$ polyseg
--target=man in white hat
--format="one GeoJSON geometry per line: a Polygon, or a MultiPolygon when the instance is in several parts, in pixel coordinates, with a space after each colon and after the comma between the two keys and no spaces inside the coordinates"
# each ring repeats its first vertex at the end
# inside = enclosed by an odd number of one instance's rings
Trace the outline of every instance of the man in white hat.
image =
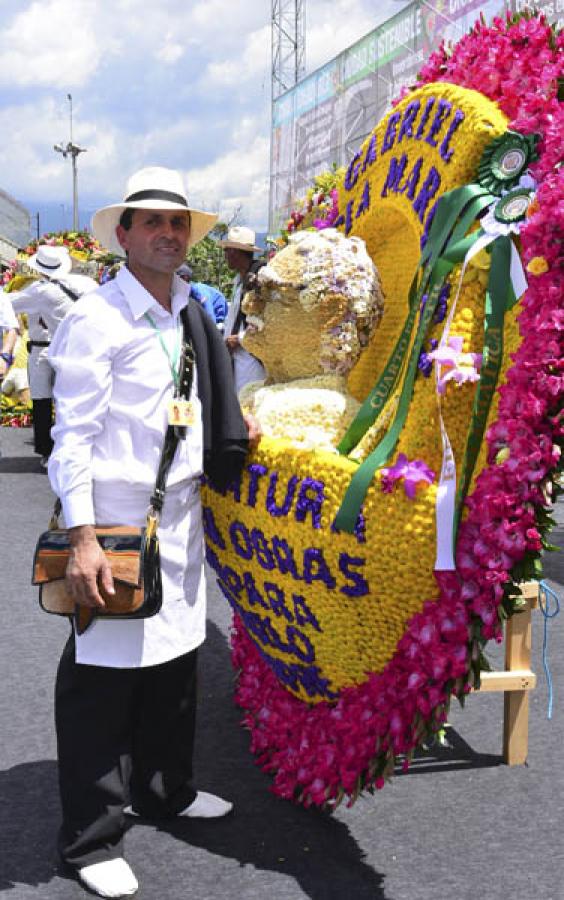
{"type": "Polygon", "coordinates": [[[190,340],[196,360],[189,400],[191,419],[170,466],[158,532],[163,590],[162,609],[147,619],[96,618],[83,634],[72,635],[61,657],[57,678],[55,708],[63,821],[59,844],[61,855],[87,887],[102,897],[131,896],[138,888],[137,880],[122,855],[125,816],[211,818],[226,815],[233,804],[192,786],[192,752],[195,722],[197,649],[204,639],[206,590],[203,566],[203,536],[199,484],[203,470],[216,484],[239,476],[250,438],[234,392],[229,356],[214,323],[190,296],[190,286],[175,274],[188,249],[206,235],[217,219],[214,215],[189,207],[181,175],[173,170],[151,166],[130,177],[123,202],[99,210],[92,219],[93,234],[108,249],[126,256],[126,264],[92,296],[79,300],[62,323],[51,346],[57,413],[49,474],[54,490],[60,498],[72,542],[66,584],[79,605],[103,607],[97,584],[112,592],[111,570],[95,538],[93,523],[143,526],[166,431],[174,425],[179,404],[178,375],[182,341],[190,340]]]}
{"type": "Polygon", "coordinates": [[[53,372],[48,360],[48,347],[60,323],[79,297],[96,289],[98,285],[91,277],[72,272],[72,259],[66,247],[44,244],[38,246],[37,252],[28,259],[27,264],[40,277],[20,291],[15,291],[10,294],[13,309],[17,314],[28,313],[28,378],[31,397],[35,452],[40,455],[42,466],[46,466],[52,447],[52,442],[50,434],[53,414],[52,397],[53,372]]]}
{"type": "Polygon", "coordinates": [[[262,363],[254,356],[244,349],[241,342],[246,330],[246,320],[241,308],[241,301],[248,287],[248,277],[263,264],[254,260],[254,252],[260,252],[260,248],[255,245],[255,232],[246,226],[233,226],[228,231],[227,239],[218,242],[223,249],[228,266],[237,273],[233,286],[231,301],[224,328],[224,334],[226,345],[232,357],[236,390],[237,394],[246,383],[265,380],[266,373],[262,363]]]}

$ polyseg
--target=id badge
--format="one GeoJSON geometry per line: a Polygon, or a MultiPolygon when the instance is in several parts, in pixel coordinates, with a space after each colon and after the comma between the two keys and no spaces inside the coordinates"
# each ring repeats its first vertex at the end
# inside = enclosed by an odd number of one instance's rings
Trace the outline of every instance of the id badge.
{"type": "Polygon", "coordinates": [[[194,424],[195,416],[193,402],[178,398],[174,398],[168,402],[168,423],[173,426],[182,427],[190,427],[194,424]]]}

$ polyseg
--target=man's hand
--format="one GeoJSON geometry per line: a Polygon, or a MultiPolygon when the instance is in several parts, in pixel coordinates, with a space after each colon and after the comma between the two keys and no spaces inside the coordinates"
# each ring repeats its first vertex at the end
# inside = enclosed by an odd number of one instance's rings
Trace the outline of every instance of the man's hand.
{"type": "Polygon", "coordinates": [[[8,365],[6,361],[1,357],[0,358],[0,382],[8,371],[8,365]]]}
{"type": "Polygon", "coordinates": [[[230,353],[233,353],[235,349],[240,346],[240,343],[238,335],[230,335],[225,338],[225,343],[230,353]]]}
{"type": "Polygon", "coordinates": [[[77,604],[84,606],[102,608],[106,606],[98,588],[98,578],[104,591],[109,594],[115,594],[110,566],[104,553],[96,538],[94,527],[90,525],[86,525],[69,529],[71,549],[65,578],[67,589],[77,604]]]}
{"type": "Polygon", "coordinates": [[[258,421],[252,414],[249,413],[242,415],[248,430],[249,447],[254,448],[257,446],[262,435],[262,432],[258,421]]]}

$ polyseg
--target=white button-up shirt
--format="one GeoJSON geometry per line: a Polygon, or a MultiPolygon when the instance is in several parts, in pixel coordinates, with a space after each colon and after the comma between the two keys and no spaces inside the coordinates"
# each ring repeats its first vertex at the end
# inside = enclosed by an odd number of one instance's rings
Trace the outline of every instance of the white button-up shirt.
{"type": "MultiPolygon", "coordinates": [[[[232,352],[232,357],[235,385],[235,389],[238,394],[243,386],[248,383],[265,380],[266,374],[265,369],[260,361],[241,346],[237,346],[232,352]]],[[[243,283],[241,276],[237,275],[234,281],[232,296],[223,332],[226,337],[232,334],[241,307],[243,283]]],[[[236,332],[240,340],[245,334],[245,327],[242,323],[236,332]]]]}
{"type": "MultiPolygon", "coordinates": [[[[88,524],[111,524],[142,525],[153,489],[168,420],[168,401],[173,397],[174,385],[169,358],[173,359],[181,331],[180,311],[188,304],[189,286],[174,276],[169,314],[124,266],[113,280],[76,302],[59,327],[50,349],[50,360],[55,372],[56,423],[51,432],[55,445],[49,461],[49,475],[54,492],[61,498],[66,527],[88,524]],[[156,329],[144,314],[150,314],[156,329]]],[[[163,606],[159,613],[151,618],[135,620],[98,619],[76,640],[77,662],[114,667],[131,667],[160,664],[198,647],[205,637],[205,583],[203,571],[203,539],[198,478],[203,468],[203,433],[200,401],[196,395],[196,372],[191,396],[196,418],[185,439],[180,441],[168,475],[159,537],[163,583],[163,606]]]]}
{"type": "Polygon", "coordinates": [[[19,325],[8,294],[0,291],[0,334],[2,330],[7,330],[18,329],[19,325]]]}
{"type": "MultiPolygon", "coordinates": [[[[173,397],[174,385],[169,361],[159,339],[159,334],[144,314],[149,313],[172,359],[181,333],[180,311],[188,303],[189,287],[175,275],[173,282],[172,313],[167,312],[126,268],[122,267],[114,279],[78,301],[61,324],[51,345],[49,357],[56,374],[54,394],[57,406],[55,427],[51,430],[55,446],[49,462],[49,476],[55,491],[61,499],[67,527],[95,523],[92,493],[92,482],[146,489],[148,496],[152,493],[168,420],[168,402],[173,397]]],[[[203,441],[201,417],[198,413],[186,440],[180,441],[167,480],[167,486],[198,477],[203,471],[203,441]]],[[[193,389],[193,399],[199,413],[199,401],[193,389]]]]}
{"type": "MultiPolygon", "coordinates": [[[[38,280],[33,282],[21,291],[15,291],[10,294],[13,310],[17,313],[32,313],[40,316],[45,323],[52,338],[61,322],[72,308],[75,302],[54,282],[47,280],[38,280]]],[[[98,285],[93,279],[87,276],[72,273],[65,275],[59,280],[79,296],[97,289],[98,285]]]]}

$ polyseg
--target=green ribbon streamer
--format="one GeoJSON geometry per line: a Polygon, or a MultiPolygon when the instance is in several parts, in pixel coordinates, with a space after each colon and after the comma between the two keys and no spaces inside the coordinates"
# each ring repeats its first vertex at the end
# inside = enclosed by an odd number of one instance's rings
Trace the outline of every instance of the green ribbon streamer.
{"type": "Polygon", "coordinates": [[[479,185],[470,185],[446,193],[440,199],[425,248],[421,256],[410,288],[408,300],[409,312],[399,337],[386,365],[376,385],[370,392],[337,447],[338,453],[348,455],[356,446],[381,413],[394,389],[403,366],[420,301],[429,283],[434,266],[447,241],[449,245],[463,237],[477,215],[495,199],[479,185]],[[416,282],[422,268],[423,273],[418,287],[416,282]]]}
{"type": "Polygon", "coordinates": [[[486,299],[485,327],[483,358],[479,381],[474,400],[470,429],[457,491],[455,518],[453,528],[453,538],[455,542],[460,521],[463,503],[468,491],[475,465],[480,449],[491,405],[499,377],[503,355],[504,320],[505,312],[515,304],[516,299],[510,276],[511,250],[511,239],[507,236],[500,236],[492,243],[491,262],[486,299]]]}
{"type": "Polygon", "coordinates": [[[409,313],[397,343],[378,382],[368,396],[338,447],[340,454],[350,453],[383,409],[399,377],[422,295],[428,290],[428,297],[411,353],[394,422],[382,440],[353,475],[335,520],[335,527],[353,534],[361,506],[377,469],[383,466],[393,451],[407,417],[421,349],[445,279],[456,264],[464,259],[469,249],[482,232],[480,230],[465,237],[467,230],[482,210],[491,204],[494,197],[480,185],[472,184],[449,192],[441,197],[425,249],[421,256],[409,293],[409,313]],[[417,278],[422,268],[423,273],[418,287],[417,278]]]}
{"type": "Polygon", "coordinates": [[[435,266],[432,277],[432,283],[411,352],[394,422],[382,440],[354,473],[334,522],[336,528],[353,534],[361,506],[377,469],[383,466],[394,449],[408,414],[421,349],[437,304],[440,291],[445,277],[453,266],[449,261],[439,260],[435,266]]]}

